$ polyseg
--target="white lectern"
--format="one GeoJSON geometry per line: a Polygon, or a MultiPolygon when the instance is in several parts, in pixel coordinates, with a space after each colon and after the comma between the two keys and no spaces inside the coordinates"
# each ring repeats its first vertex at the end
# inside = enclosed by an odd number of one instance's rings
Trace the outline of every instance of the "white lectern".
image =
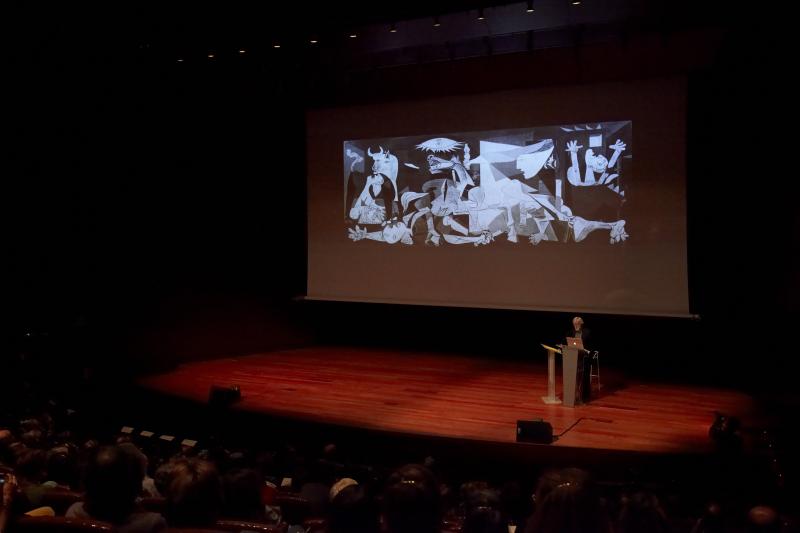
{"type": "Polygon", "coordinates": [[[541,344],[548,351],[548,395],[541,398],[545,404],[562,404],[568,407],[574,407],[576,396],[576,383],[579,351],[578,347],[566,346],[560,349],[541,344]],[[555,353],[562,354],[562,394],[563,402],[557,398],[555,390],[555,353]]]}
{"type": "Polygon", "coordinates": [[[548,383],[547,396],[542,396],[542,401],[546,404],[552,405],[561,404],[561,400],[557,398],[555,388],[555,353],[562,354],[561,350],[544,344],[541,345],[546,349],[548,356],[548,383]]]}

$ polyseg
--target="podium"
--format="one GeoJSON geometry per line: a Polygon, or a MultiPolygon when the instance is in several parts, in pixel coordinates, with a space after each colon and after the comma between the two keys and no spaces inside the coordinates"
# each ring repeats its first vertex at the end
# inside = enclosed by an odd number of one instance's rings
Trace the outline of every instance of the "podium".
{"type": "Polygon", "coordinates": [[[562,404],[568,407],[574,407],[576,398],[576,389],[579,349],[571,346],[566,346],[562,348],[556,348],[543,344],[542,345],[548,353],[548,395],[541,398],[545,404],[552,405],[562,404]],[[562,355],[562,395],[563,401],[558,399],[555,390],[555,358],[556,354],[562,355]]]}

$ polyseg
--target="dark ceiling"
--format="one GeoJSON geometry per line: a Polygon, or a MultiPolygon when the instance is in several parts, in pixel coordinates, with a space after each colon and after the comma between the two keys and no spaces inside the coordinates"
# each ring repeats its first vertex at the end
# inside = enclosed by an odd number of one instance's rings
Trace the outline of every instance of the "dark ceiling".
{"type": "MultiPolygon", "coordinates": [[[[55,3],[50,6],[20,2],[8,10],[8,20],[17,48],[14,55],[25,57],[38,54],[112,53],[143,48],[172,59],[194,55],[235,53],[239,50],[268,51],[278,44],[282,54],[306,53],[310,47],[337,51],[338,57],[378,53],[392,50],[481,39],[492,39],[522,33],[546,34],[554,31],[575,33],[601,28],[616,32],[632,32],[647,28],[669,31],[695,25],[721,24],[728,12],[719,10],[714,3],[650,1],[644,0],[584,0],[577,5],[569,0],[533,0],[534,12],[528,12],[529,2],[482,2],[474,0],[457,0],[386,2],[343,1],[335,2],[251,2],[237,1],[193,2],[184,0],[168,2],[150,0],[95,3],[55,3]],[[486,18],[478,21],[479,9],[486,18]],[[434,16],[441,25],[434,27],[434,16]],[[311,46],[310,39],[320,41],[311,46]]],[[[545,36],[536,47],[563,46],[564,38],[551,43],[545,36]]]]}

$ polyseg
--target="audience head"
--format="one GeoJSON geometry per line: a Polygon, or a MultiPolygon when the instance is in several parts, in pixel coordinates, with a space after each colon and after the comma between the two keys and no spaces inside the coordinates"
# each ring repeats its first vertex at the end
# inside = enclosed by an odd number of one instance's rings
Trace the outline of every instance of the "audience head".
{"type": "Polygon", "coordinates": [[[12,440],[8,445],[6,451],[6,456],[7,454],[9,464],[15,465],[19,464],[20,460],[31,450],[25,444],[20,441],[16,440],[12,440]]]}
{"type": "Polygon", "coordinates": [[[338,491],[333,499],[329,508],[329,520],[328,533],[379,533],[379,515],[377,505],[364,488],[356,484],[350,484],[338,491]]]}
{"type": "Polygon", "coordinates": [[[526,533],[605,533],[609,531],[609,523],[602,510],[599,496],[594,489],[594,485],[586,472],[579,469],[569,468],[562,470],[547,472],[541,478],[535,494],[536,505],[534,513],[527,525],[526,533]]]}
{"type": "Polygon", "coordinates": [[[508,520],[504,514],[500,510],[495,507],[487,506],[477,506],[467,510],[463,526],[462,533],[507,533],[508,529],[508,520]]]}
{"type": "Polygon", "coordinates": [[[11,431],[7,429],[0,429],[0,445],[4,445],[8,443],[12,440],[13,440],[13,435],[11,431]]]}
{"type": "Polygon", "coordinates": [[[301,461],[297,451],[293,446],[286,444],[280,447],[273,456],[272,460],[273,474],[279,477],[291,477],[298,467],[301,461]]]}
{"type": "Polygon", "coordinates": [[[135,461],[138,464],[141,471],[142,479],[146,476],[148,464],[148,460],[146,456],[136,445],[131,442],[123,442],[117,445],[122,451],[130,455],[135,461]]]}
{"type": "Polygon", "coordinates": [[[460,489],[461,497],[467,510],[477,507],[498,507],[500,500],[498,492],[490,487],[489,484],[483,481],[472,481],[462,484],[460,489]]]}
{"type": "Polygon", "coordinates": [[[328,460],[335,460],[339,459],[338,454],[338,449],[336,443],[327,443],[323,448],[323,457],[328,460]]]}
{"type": "Polygon", "coordinates": [[[463,528],[464,533],[483,533],[506,532],[508,520],[505,515],[500,509],[500,497],[498,492],[490,487],[487,482],[477,481],[464,483],[461,487],[461,498],[464,503],[465,517],[463,528]]]}
{"type": "Polygon", "coordinates": [[[750,509],[748,514],[747,533],[778,533],[781,529],[781,522],[778,513],[771,507],[759,505],[750,509]]]}
{"type": "Polygon", "coordinates": [[[218,450],[221,452],[217,458],[209,459],[222,471],[245,469],[252,468],[254,461],[250,454],[245,450],[235,450],[231,451],[222,449],[224,450],[218,450]]]}
{"type": "Polygon", "coordinates": [[[20,436],[20,440],[25,444],[30,447],[41,447],[44,443],[44,434],[42,430],[36,428],[23,432],[20,436]]]}
{"type": "Polygon", "coordinates": [[[78,487],[80,475],[80,467],[77,455],[73,448],[64,445],[51,448],[47,453],[46,468],[48,480],[73,489],[78,487]]]}
{"type": "Polygon", "coordinates": [[[221,479],[216,469],[212,463],[199,459],[177,460],[169,470],[171,474],[165,491],[167,502],[167,518],[170,525],[177,527],[201,527],[214,525],[219,518],[222,506],[223,496],[221,479]]]}
{"type": "Polygon", "coordinates": [[[265,509],[261,498],[262,484],[259,474],[253,469],[240,468],[230,470],[223,476],[224,500],[224,517],[256,521],[265,519],[265,509]]]}
{"type": "Polygon", "coordinates": [[[669,529],[666,515],[657,497],[653,494],[645,492],[637,492],[622,498],[618,524],[618,533],[666,533],[669,529]]]}
{"type": "Polygon", "coordinates": [[[176,457],[159,466],[154,473],[154,483],[159,493],[165,495],[168,493],[170,484],[176,471],[181,464],[189,459],[182,457],[176,457]]]}
{"type": "Polygon", "coordinates": [[[329,497],[332,502],[340,491],[352,485],[357,485],[358,483],[355,479],[349,478],[343,478],[334,483],[329,492],[329,497]]]}
{"type": "Polygon", "coordinates": [[[501,508],[510,520],[514,520],[517,523],[524,523],[525,519],[531,515],[533,509],[531,495],[530,491],[524,489],[521,484],[515,481],[509,481],[503,487],[501,494],[501,508]]]}
{"type": "Polygon", "coordinates": [[[439,531],[441,517],[440,494],[438,484],[432,473],[425,466],[411,464],[400,468],[389,477],[383,496],[382,514],[389,533],[435,533],[439,531]]]}
{"type": "Polygon", "coordinates": [[[18,454],[16,460],[16,473],[20,480],[30,483],[41,483],[45,480],[47,461],[47,452],[37,449],[32,449],[25,447],[18,450],[18,454]]]}
{"type": "Polygon", "coordinates": [[[726,530],[724,522],[724,515],[722,506],[718,503],[714,502],[710,502],[706,507],[703,515],[697,522],[693,530],[699,533],[718,533],[726,530]]]}
{"type": "Polygon", "coordinates": [[[98,449],[91,459],[87,467],[85,482],[86,492],[85,500],[86,510],[92,517],[114,523],[122,522],[134,510],[135,500],[141,491],[142,477],[142,472],[139,464],[133,456],[116,446],[109,446],[98,449]]]}

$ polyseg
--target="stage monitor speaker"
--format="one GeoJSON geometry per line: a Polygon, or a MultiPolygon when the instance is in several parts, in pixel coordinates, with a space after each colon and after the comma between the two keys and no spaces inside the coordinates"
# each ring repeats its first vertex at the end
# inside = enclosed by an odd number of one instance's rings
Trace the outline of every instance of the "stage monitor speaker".
{"type": "Polygon", "coordinates": [[[214,385],[210,387],[209,396],[209,405],[216,407],[227,407],[235,403],[241,399],[241,393],[239,387],[235,385],[231,386],[222,386],[214,385]]]}
{"type": "Polygon", "coordinates": [[[517,420],[517,433],[516,438],[517,442],[524,442],[546,444],[550,444],[554,441],[553,434],[553,429],[551,424],[540,419],[530,421],[522,420],[517,420]]]}

